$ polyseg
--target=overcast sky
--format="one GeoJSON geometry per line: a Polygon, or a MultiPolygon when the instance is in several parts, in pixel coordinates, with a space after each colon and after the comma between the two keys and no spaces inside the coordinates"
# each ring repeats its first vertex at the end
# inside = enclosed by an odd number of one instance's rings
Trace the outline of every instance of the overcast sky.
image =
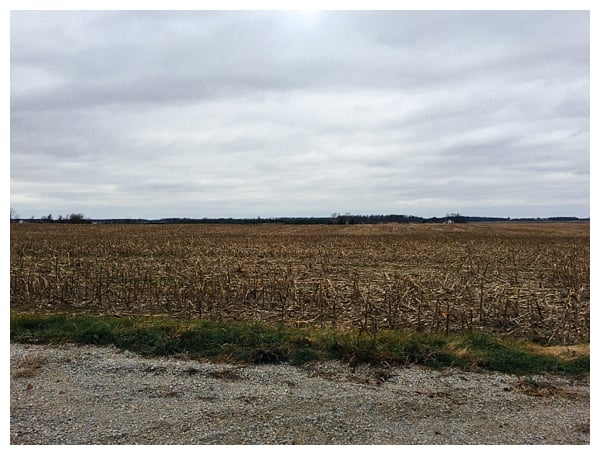
{"type": "Polygon", "coordinates": [[[328,216],[334,212],[364,214],[407,214],[430,217],[456,212],[466,215],[532,217],[590,215],[590,14],[584,11],[328,12],[108,12],[13,11],[11,15],[10,72],[11,102],[10,205],[22,217],[81,213],[92,218],[107,218],[328,216]]]}

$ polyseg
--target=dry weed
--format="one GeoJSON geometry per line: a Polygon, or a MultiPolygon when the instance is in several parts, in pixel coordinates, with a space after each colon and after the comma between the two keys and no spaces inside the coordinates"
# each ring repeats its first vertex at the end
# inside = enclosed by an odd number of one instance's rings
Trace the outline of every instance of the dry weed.
{"type": "Polygon", "coordinates": [[[27,378],[32,377],[38,374],[41,368],[46,362],[45,358],[38,356],[25,356],[17,362],[15,366],[11,368],[11,377],[16,378],[27,378]]]}

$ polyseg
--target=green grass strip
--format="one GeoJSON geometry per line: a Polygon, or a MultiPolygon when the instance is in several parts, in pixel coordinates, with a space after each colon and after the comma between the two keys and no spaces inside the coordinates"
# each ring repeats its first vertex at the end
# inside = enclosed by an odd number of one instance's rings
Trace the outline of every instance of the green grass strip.
{"type": "Polygon", "coordinates": [[[296,329],[284,326],[275,327],[257,323],[225,322],[160,318],[120,318],[109,316],[11,314],[10,332],[11,342],[32,343],[112,345],[148,356],[159,356],[185,354],[192,358],[251,363],[289,363],[297,365],[313,361],[335,359],[354,364],[362,363],[399,365],[416,364],[435,368],[456,367],[468,370],[484,369],[516,374],[536,374],[549,372],[577,376],[588,375],[590,370],[590,355],[582,355],[567,359],[557,356],[536,353],[534,344],[505,339],[488,334],[462,334],[446,336],[402,331],[383,331],[371,334],[328,329],[296,329]]]}

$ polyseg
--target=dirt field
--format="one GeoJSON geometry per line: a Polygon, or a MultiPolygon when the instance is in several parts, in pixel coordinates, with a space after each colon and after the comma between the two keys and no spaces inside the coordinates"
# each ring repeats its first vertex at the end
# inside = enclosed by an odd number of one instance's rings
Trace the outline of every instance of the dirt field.
{"type": "Polygon", "coordinates": [[[492,331],[551,344],[589,342],[590,286],[590,223],[576,223],[508,223],[436,225],[406,224],[329,226],[251,225],[101,225],[31,224],[11,225],[11,310],[86,312],[116,314],[158,314],[219,320],[246,320],[279,323],[302,327],[323,326],[346,327],[367,331],[401,328],[444,333],[468,329],[492,331]]]}

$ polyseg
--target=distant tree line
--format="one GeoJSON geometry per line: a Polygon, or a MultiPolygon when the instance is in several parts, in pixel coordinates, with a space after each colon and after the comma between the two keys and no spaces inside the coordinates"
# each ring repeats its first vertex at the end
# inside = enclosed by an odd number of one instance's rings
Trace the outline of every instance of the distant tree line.
{"type": "Polygon", "coordinates": [[[339,214],[335,213],[328,217],[308,217],[236,218],[165,218],[152,220],[144,219],[112,219],[92,220],[92,222],[102,224],[283,224],[306,225],[343,225],[366,224],[401,223],[428,223],[432,224],[482,222],[535,221],[539,222],[548,221],[562,222],[573,221],[589,221],[589,218],[583,219],[575,217],[529,218],[493,217],[464,216],[457,213],[448,214],[444,217],[433,217],[427,218],[409,215],[399,215],[395,214],[385,215],[371,215],[339,214]]]}
{"type": "Polygon", "coordinates": [[[68,214],[64,216],[60,215],[55,219],[52,214],[46,215],[48,216],[43,216],[37,219],[33,217],[29,219],[22,219],[18,217],[18,215],[13,216],[13,212],[11,209],[11,223],[18,222],[46,223],[58,223],[81,224],[88,224],[92,223],[92,220],[88,219],[81,213],[76,213],[68,214]]]}
{"type": "Polygon", "coordinates": [[[100,224],[289,224],[304,225],[317,224],[340,225],[369,224],[396,223],[452,223],[525,221],[530,222],[538,222],[547,221],[554,222],[589,221],[589,218],[565,217],[531,218],[525,218],[464,216],[458,213],[450,213],[443,217],[433,217],[427,218],[409,215],[390,214],[386,215],[362,215],[352,214],[347,212],[343,214],[334,213],[329,217],[308,217],[238,218],[177,218],[143,219],[118,218],[106,219],[88,219],[81,213],[68,214],[64,216],[60,215],[55,219],[52,214],[38,218],[21,219],[12,208],[11,211],[11,223],[21,222],[36,223],[100,224]]]}
{"type": "Polygon", "coordinates": [[[424,218],[410,215],[399,215],[395,214],[383,215],[355,215],[348,213],[342,214],[333,213],[331,218],[329,219],[328,224],[370,224],[393,223],[408,223],[423,222],[424,218]]]}

